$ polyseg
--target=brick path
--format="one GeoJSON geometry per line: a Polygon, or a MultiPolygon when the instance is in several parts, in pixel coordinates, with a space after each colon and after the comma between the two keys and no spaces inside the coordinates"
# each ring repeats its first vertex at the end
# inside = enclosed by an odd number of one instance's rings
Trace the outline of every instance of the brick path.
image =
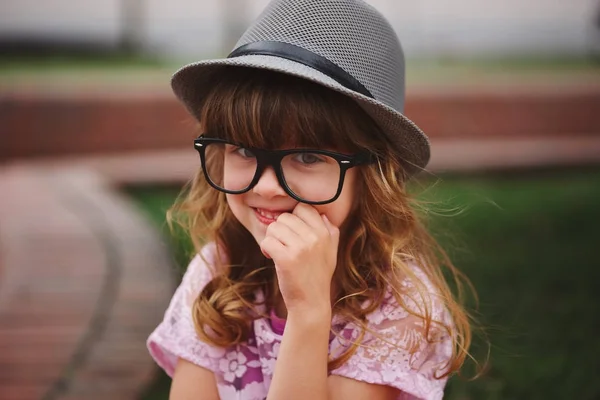
{"type": "Polygon", "coordinates": [[[45,168],[26,166],[0,168],[0,347],[0,400],[48,399],[135,399],[152,378],[155,368],[145,349],[144,339],[160,319],[173,288],[173,276],[167,267],[172,263],[167,249],[152,226],[94,170],[83,168],[45,168]]]}

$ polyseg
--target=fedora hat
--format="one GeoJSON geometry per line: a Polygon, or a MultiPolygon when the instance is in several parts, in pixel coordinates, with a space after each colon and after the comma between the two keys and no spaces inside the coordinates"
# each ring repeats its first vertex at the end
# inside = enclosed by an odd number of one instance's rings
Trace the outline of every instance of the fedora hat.
{"type": "Polygon", "coordinates": [[[215,73],[225,68],[256,68],[290,75],[308,80],[350,97],[375,121],[386,136],[404,165],[406,175],[410,176],[424,168],[430,158],[430,147],[428,138],[413,122],[403,115],[405,92],[405,64],[401,45],[393,29],[385,18],[371,6],[360,0],[273,0],[245,32],[227,58],[199,61],[184,66],[173,75],[171,83],[174,93],[192,115],[199,119],[203,101],[215,80],[215,73]]]}

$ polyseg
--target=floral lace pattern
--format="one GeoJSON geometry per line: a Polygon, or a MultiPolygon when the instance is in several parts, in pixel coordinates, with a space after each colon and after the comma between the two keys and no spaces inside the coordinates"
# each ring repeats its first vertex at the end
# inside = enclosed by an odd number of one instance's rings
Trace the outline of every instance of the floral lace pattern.
{"type": "MultiPolygon", "coordinates": [[[[282,334],[268,317],[254,320],[251,336],[247,343],[225,349],[210,345],[198,339],[193,324],[191,307],[198,294],[211,278],[210,268],[204,262],[212,263],[214,255],[214,245],[207,245],[191,262],[181,283],[174,295],[162,321],[146,341],[150,353],[157,363],[168,375],[172,376],[179,357],[214,372],[221,400],[261,400],[266,398],[273,374],[282,334]]],[[[435,379],[442,371],[452,352],[450,336],[435,329],[436,338],[425,338],[425,329],[421,320],[397,304],[393,295],[387,292],[383,305],[367,317],[371,333],[367,332],[352,357],[332,374],[374,384],[387,385],[400,389],[398,399],[442,399],[446,379],[435,379]]],[[[338,335],[332,335],[329,348],[331,357],[340,354],[359,338],[360,331],[358,327],[334,317],[332,323],[338,335]]],[[[432,314],[434,319],[449,323],[449,314],[433,301],[432,314]]],[[[429,290],[434,293],[423,273],[415,269],[418,278],[428,285],[429,290]]],[[[405,300],[409,308],[418,306],[409,299],[405,300]]],[[[406,289],[410,290],[412,284],[405,282],[406,289]]]]}

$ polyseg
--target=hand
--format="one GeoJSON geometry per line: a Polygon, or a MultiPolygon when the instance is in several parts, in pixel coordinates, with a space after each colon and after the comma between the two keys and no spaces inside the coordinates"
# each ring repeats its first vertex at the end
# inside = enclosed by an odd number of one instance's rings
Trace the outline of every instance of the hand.
{"type": "Polygon", "coordinates": [[[280,290],[289,313],[298,310],[302,312],[326,308],[331,312],[331,280],[336,266],[339,237],[339,229],[332,224],[325,215],[320,215],[315,208],[307,204],[299,203],[291,213],[283,213],[276,220],[268,226],[265,237],[260,244],[261,251],[274,260],[280,290]]]}

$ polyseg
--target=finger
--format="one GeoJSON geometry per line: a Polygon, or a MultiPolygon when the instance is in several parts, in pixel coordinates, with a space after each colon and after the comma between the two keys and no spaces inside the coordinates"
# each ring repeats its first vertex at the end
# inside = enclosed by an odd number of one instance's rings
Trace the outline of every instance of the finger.
{"type": "Polygon", "coordinates": [[[262,253],[266,258],[271,259],[272,259],[272,258],[269,253],[265,251],[261,246],[260,249],[262,253]]]}
{"type": "Polygon", "coordinates": [[[315,207],[303,203],[299,203],[293,210],[293,214],[299,218],[307,225],[313,229],[323,232],[325,229],[324,223],[319,213],[315,207]]]}
{"type": "Polygon", "coordinates": [[[286,250],[285,246],[277,239],[270,236],[266,236],[261,242],[259,246],[262,252],[270,258],[275,260],[280,258],[281,256],[285,254],[286,250]]]}
{"type": "Polygon", "coordinates": [[[313,234],[315,230],[308,225],[300,218],[296,215],[289,213],[285,213],[280,215],[277,219],[277,223],[284,224],[297,234],[299,238],[303,238],[313,234]]]}
{"type": "Polygon", "coordinates": [[[268,227],[266,232],[266,236],[270,236],[275,238],[285,246],[288,246],[300,240],[300,236],[289,226],[283,222],[279,222],[279,218],[276,222],[271,223],[268,227]]]}
{"type": "Polygon", "coordinates": [[[324,213],[321,216],[324,223],[331,237],[335,239],[336,243],[339,238],[339,228],[332,224],[324,213]]]}

